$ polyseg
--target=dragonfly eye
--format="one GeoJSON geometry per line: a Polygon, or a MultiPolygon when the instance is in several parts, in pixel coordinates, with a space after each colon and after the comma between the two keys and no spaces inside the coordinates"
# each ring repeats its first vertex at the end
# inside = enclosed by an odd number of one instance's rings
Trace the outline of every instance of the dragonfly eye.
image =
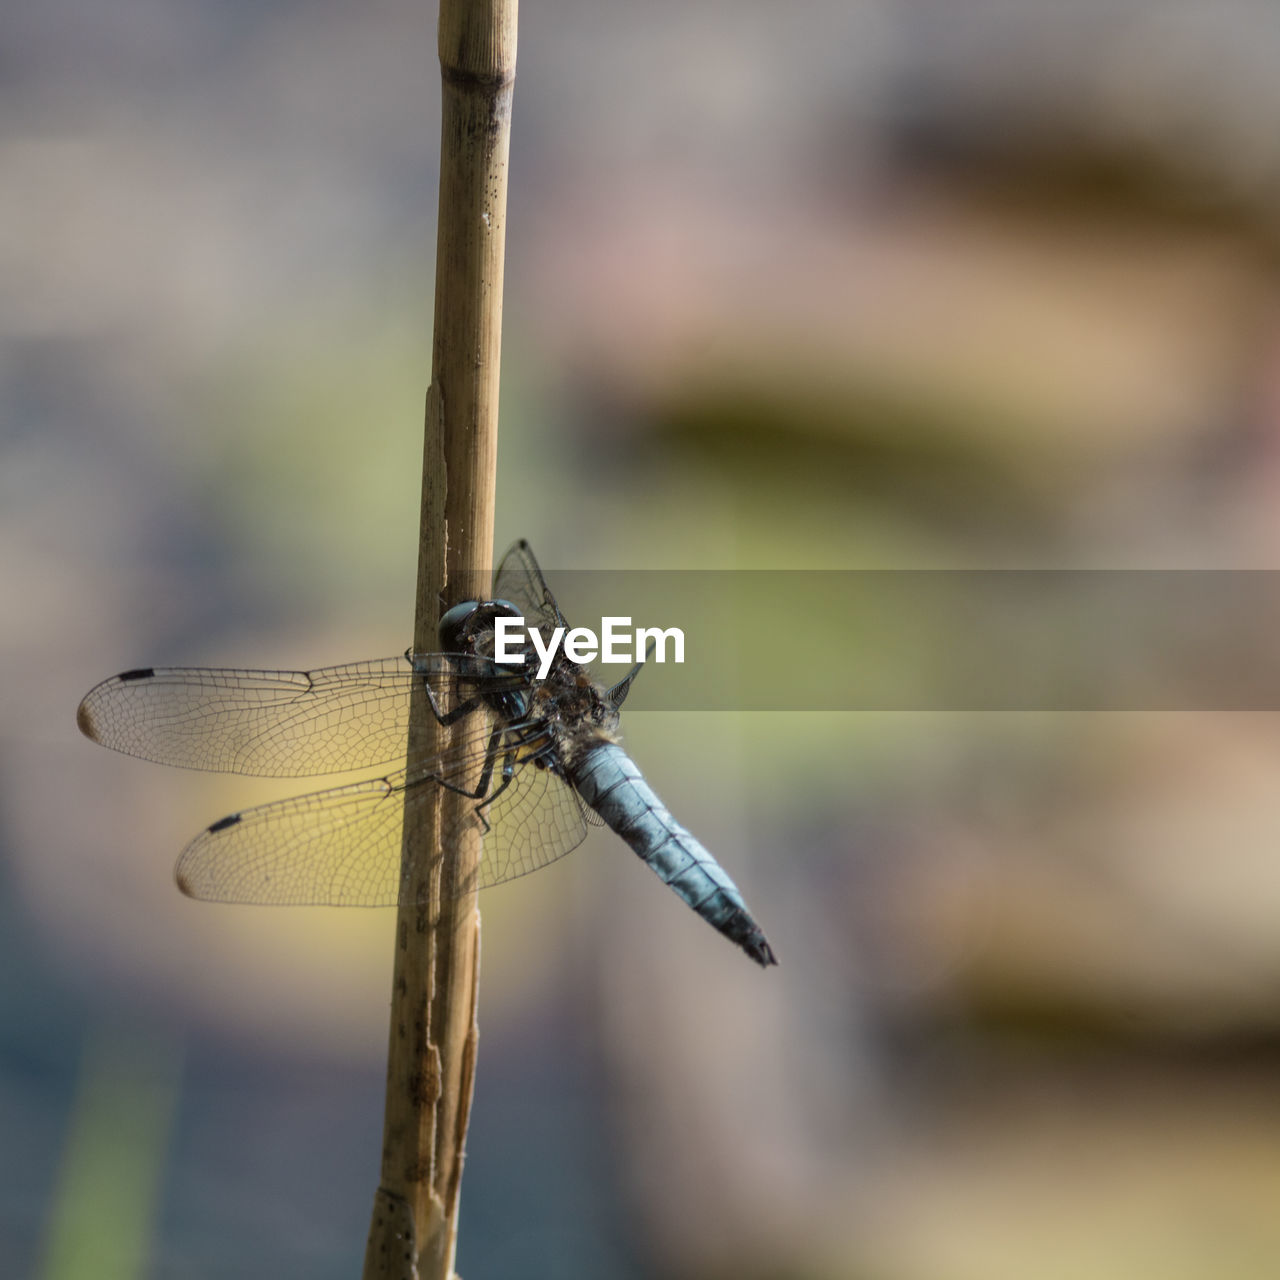
{"type": "Polygon", "coordinates": [[[521,617],[520,611],[510,602],[503,600],[467,601],[454,606],[445,612],[440,621],[438,632],[442,651],[455,653],[474,652],[481,637],[493,633],[495,619],[499,617],[521,617]]]}
{"type": "Polygon", "coordinates": [[[480,602],[472,600],[457,604],[446,611],[441,617],[438,627],[438,633],[441,649],[446,652],[463,652],[467,647],[466,638],[470,629],[468,625],[472,615],[480,608],[480,602]]]}

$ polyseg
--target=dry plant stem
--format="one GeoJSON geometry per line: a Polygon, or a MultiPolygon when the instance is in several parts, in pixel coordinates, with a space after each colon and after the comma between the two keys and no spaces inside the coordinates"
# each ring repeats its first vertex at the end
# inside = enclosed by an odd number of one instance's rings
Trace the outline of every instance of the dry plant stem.
{"type": "MultiPolygon", "coordinates": [[[[438,41],[443,81],[442,141],[432,382],[427,398],[422,515],[414,650],[433,651],[441,606],[487,595],[492,551],[508,145],[515,66],[516,0],[441,0],[438,41]]],[[[398,912],[382,1169],[365,1262],[364,1278],[418,1276],[446,1280],[453,1274],[461,1171],[475,1065],[479,927],[473,884],[480,849],[475,828],[453,847],[441,847],[440,832],[474,803],[438,788],[430,811],[405,832],[404,860],[408,902],[398,912]]],[[[423,696],[412,710],[409,750],[413,755],[447,743],[423,696]]]]}

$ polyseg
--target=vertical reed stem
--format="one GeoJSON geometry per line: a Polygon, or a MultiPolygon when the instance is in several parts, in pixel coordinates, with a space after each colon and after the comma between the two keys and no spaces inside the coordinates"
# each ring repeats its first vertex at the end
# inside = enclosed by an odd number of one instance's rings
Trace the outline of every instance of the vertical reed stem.
{"type": "MultiPolygon", "coordinates": [[[[517,0],[441,0],[438,38],[443,84],[442,139],[432,378],[427,397],[419,563],[414,652],[433,652],[441,606],[488,595],[492,555],[508,151],[516,46],[517,0]]],[[[443,846],[439,832],[450,830],[467,802],[436,787],[428,812],[406,825],[403,854],[404,904],[398,910],[382,1167],[365,1261],[364,1278],[447,1280],[453,1275],[460,1182],[476,1055],[479,918],[473,893],[458,890],[473,883],[480,849],[475,829],[443,846]]],[[[410,757],[416,758],[448,740],[421,696],[411,710],[410,757]]]]}

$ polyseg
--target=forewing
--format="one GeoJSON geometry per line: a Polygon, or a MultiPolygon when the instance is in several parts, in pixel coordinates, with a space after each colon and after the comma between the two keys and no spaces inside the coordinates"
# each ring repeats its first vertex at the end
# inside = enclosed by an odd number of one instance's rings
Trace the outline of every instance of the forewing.
{"type": "Polygon", "coordinates": [[[546,582],[527,541],[520,539],[505,553],[494,575],[493,590],[494,598],[510,601],[518,607],[528,626],[537,626],[548,639],[555,627],[568,626],[546,582]]]}
{"type": "Polygon", "coordinates": [[[430,654],[362,662],[304,672],[192,668],[150,668],[124,673],[99,683],[83,700],[76,715],[80,729],[92,740],[129,755],[186,768],[262,776],[305,776],[336,773],[404,760],[410,700],[415,678],[429,681],[443,713],[475,693],[478,682],[461,678],[442,655],[430,654]]]}

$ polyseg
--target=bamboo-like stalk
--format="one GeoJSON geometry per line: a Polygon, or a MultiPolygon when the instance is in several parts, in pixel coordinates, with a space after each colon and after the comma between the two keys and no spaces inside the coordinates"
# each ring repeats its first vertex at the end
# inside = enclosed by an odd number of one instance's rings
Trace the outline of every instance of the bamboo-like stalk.
{"type": "MultiPolygon", "coordinates": [[[[442,140],[432,375],[427,401],[414,651],[433,651],[441,605],[487,596],[492,553],[508,149],[516,48],[517,0],[441,0],[438,39],[443,82],[442,140]]],[[[460,1182],[476,1055],[479,925],[474,893],[457,891],[473,882],[480,844],[474,829],[454,847],[442,847],[439,837],[466,804],[458,795],[437,792],[427,814],[405,831],[403,857],[407,902],[398,911],[381,1178],[365,1257],[364,1278],[447,1280],[453,1275],[460,1182]]],[[[422,696],[412,710],[409,749],[416,756],[445,738],[422,696]]]]}

